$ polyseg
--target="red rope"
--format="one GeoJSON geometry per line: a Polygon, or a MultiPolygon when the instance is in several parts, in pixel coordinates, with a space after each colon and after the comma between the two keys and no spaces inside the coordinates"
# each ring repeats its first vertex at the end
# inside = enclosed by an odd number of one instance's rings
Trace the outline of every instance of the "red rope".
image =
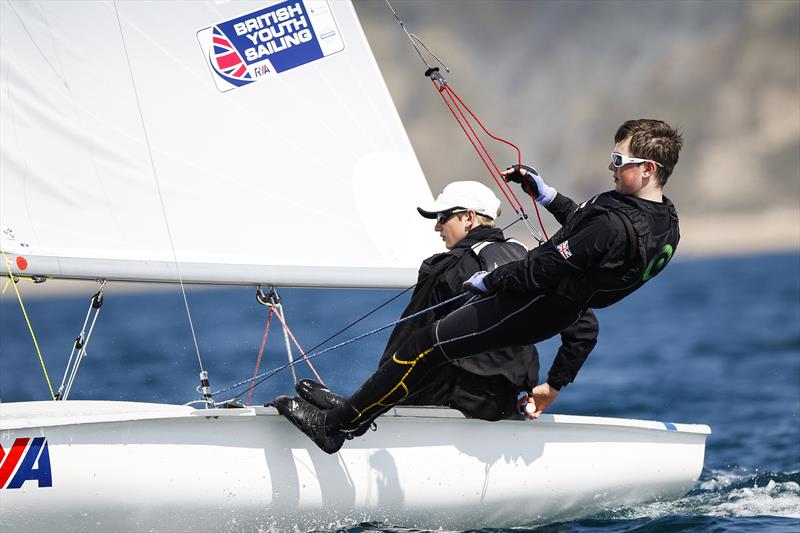
{"type": "Polygon", "coordinates": [[[320,384],[325,384],[323,380],[316,370],[311,361],[307,358],[306,353],[300,345],[284,320],[279,313],[275,313],[275,315],[281,323],[285,330],[288,334],[291,339],[295,344],[302,354],[304,359],[314,374],[320,384]]]}
{"type": "MultiPolygon", "coordinates": [[[[509,203],[515,211],[519,213],[519,208],[515,207],[514,203],[508,195],[505,189],[497,178],[493,172],[491,167],[482,153],[478,148],[475,142],[457,116],[450,103],[440,91],[443,100],[457,122],[462,129],[478,155],[481,159],[492,177],[498,185],[509,203]]],[[[496,165],[492,160],[492,164],[496,167],[496,165]]]]}
{"type": "Polygon", "coordinates": [[[472,137],[469,135],[459,119],[453,111],[452,107],[448,106],[451,111],[464,132],[483,161],[495,182],[504,194],[515,211],[519,212],[522,208],[521,204],[505,181],[498,178],[500,175],[500,169],[492,157],[491,154],[481,140],[457,103],[452,94],[448,92],[450,95],[451,101],[471,133],[472,137]],[[481,153],[485,154],[487,159],[491,164],[491,168],[483,157],[481,153]],[[511,200],[505,190],[511,193],[514,201],[511,200]],[[478,150],[475,141],[481,147],[482,153],[478,150]],[[491,171],[493,166],[494,172],[491,171]]]}
{"type": "MultiPolygon", "coordinates": [[[[469,107],[461,99],[449,85],[445,85],[445,90],[469,113],[487,135],[493,139],[504,143],[514,148],[517,152],[518,164],[522,164],[521,150],[517,146],[510,142],[494,135],[488,130],[469,107]]],[[[521,203],[511,187],[506,182],[504,183],[524,214],[524,210],[521,203]]],[[[492,162],[498,175],[500,174],[500,168],[492,161],[492,162]]],[[[479,142],[488,155],[488,151],[480,140],[479,142]]],[[[470,128],[477,139],[477,133],[476,135],[470,126],[470,128]]],[[[463,112],[462,114],[459,108],[459,111],[463,118],[463,112]]]]}
{"type": "Polygon", "coordinates": [[[491,133],[474,113],[461,99],[448,83],[445,87],[448,92],[453,95],[475,120],[481,127],[484,132],[493,139],[511,146],[517,152],[518,164],[522,164],[522,160],[521,151],[518,146],[510,142],[491,133]]]}
{"type": "MultiPolygon", "coordinates": [[[[306,357],[305,352],[296,339],[286,323],[278,312],[275,312],[272,306],[269,306],[269,311],[264,333],[258,355],[253,375],[253,381],[257,376],[267,340],[273,315],[277,317],[288,334],[291,339],[303,355],[303,357],[313,372],[319,383],[324,384],[323,380],[316,370],[310,360],[306,357]]],[[[253,387],[251,386],[248,393],[246,405],[250,405],[253,391],[253,387]]]]}
{"type": "MultiPolygon", "coordinates": [[[[514,148],[517,151],[518,165],[522,165],[522,157],[520,148],[512,143],[491,133],[484,125],[471,109],[460,98],[450,85],[446,85],[445,88],[466,110],[480,126],[485,133],[494,140],[504,143],[514,148]]],[[[543,224],[536,200],[532,194],[528,193],[531,198],[537,217],[539,223],[543,233],[545,240],[549,238],[543,224]]],[[[514,198],[518,203],[523,214],[525,213],[521,203],[511,188],[506,181],[506,185],[514,198]]]]}
{"type": "MultiPolygon", "coordinates": [[[[265,329],[261,344],[258,355],[253,375],[253,380],[255,380],[258,374],[259,367],[261,362],[269,332],[273,311],[272,307],[269,307],[269,311],[265,329]]],[[[250,405],[252,395],[253,391],[252,385],[249,389],[247,398],[246,405],[250,405]]]]}
{"type": "MultiPolygon", "coordinates": [[[[522,156],[519,147],[507,140],[493,134],[485,126],[470,108],[462,100],[448,83],[441,87],[432,79],[432,83],[455,119],[479,156],[506,199],[517,214],[521,216],[526,216],[524,207],[510,186],[501,176],[501,171],[488,150],[477,134],[462,110],[462,107],[476,121],[486,135],[515,149],[517,153],[518,164],[522,165],[522,156]],[[445,96],[445,91],[450,97],[452,105],[445,96]],[[458,109],[458,115],[454,109],[458,109]],[[510,197],[506,190],[511,193],[510,197]]],[[[545,239],[548,239],[535,198],[530,194],[537,217],[545,239]]]]}

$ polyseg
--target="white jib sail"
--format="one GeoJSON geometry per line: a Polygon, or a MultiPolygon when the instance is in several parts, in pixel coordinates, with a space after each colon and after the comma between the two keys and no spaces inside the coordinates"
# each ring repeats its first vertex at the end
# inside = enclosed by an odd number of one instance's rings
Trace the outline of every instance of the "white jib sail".
{"type": "Polygon", "coordinates": [[[414,282],[418,261],[443,247],[428,221],[419,217],[414,207],[432,196],[351,4],[343,1],[291,0],[280,2],[59,2],[0,2],[0,247],[12,260],[14,273],[63,277],[169,281],[247,283],[317,286],[407,286],[414,282]]]}

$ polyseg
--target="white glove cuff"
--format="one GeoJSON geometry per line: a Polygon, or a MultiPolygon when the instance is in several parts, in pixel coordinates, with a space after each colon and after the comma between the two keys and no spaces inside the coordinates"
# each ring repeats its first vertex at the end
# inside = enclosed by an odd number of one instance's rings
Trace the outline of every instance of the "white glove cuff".
{"type": "Polygon", "coordinates": [[[553,201],[557,194],[557,190],[554,188],[543,183],[539,188],[539,196],[536,197],[537,202],[546,207],[553,201]]]}

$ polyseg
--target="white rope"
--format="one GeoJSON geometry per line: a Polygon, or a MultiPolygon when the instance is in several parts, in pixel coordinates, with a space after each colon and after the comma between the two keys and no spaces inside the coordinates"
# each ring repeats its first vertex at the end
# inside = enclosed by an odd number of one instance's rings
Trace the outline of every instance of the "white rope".
{"type": "Polygon", "coordinates": [[[62,398],[68,375],[71,375],[71,371],[72,363],[76,350],[81,351],[78,347],[78,340],[83,346],[84,340],[84,333],[91,314],[92,302],[90,301],[89,307],[82,327],[78,338],[73,344],[71,352],[57,394],[57,398],[62,398]]]}
{"type": "MultiPolygon", "coordinates": [[[[283,333],[284,337],[287,354],[288,362],[290,363],[294,360],[290,341],[288,331],[288,329],[285,325],[286,323],[281,302],[273,305],[274,309],[275,307],[281,320],[283,333]]],[[[291,368],[293,383],[297,384],[297,379],[296,372],[293,365],[291,368]]]]}
{"type": "Polygon", "coordinates": [[[434,68],[429,64],[420,51],[416,43],[417,42],[437,61],[442,65],[446,72],[450,73],[450,69],[447,66],[435,53],[431,51],[417,35],[408,31],[405,25],[389,2],[388,0],[385,1],[398,23],[409,39],[413,47],[421,59],[428,69],[434,68]]]}
{"type": "Polygon", "coordinates": [[[100,311],[98,307],[93,317],[89,332],[81,348],[77,355],[76,361],[68,382],[62,399],[66,400],[68,397],[76,377],[80,364],[87,353],[87,347],[100,311]]]}
{"type": "Polygon", "coordinates": [[[60,400],[67,400],[74,382],[82,359],[87,355],[87,347],[100,312],[103,297],[102,292],[107,281],[103,280],[98,291],[90,300],[90,305],[83,325],[80,334],[74,343],[62,381],[57,394],[56,398],[60,400]],[[90,315],[92,319],[88,334],[84,335],[90,315]],[[78,351],[74,366],[70,369],[76,348],[78,351]],[[64,382],[68,373],[70,375],[65,386],[64,382]],[[94,315],[92,316],[92,309],[95,309],[94,315]]]}

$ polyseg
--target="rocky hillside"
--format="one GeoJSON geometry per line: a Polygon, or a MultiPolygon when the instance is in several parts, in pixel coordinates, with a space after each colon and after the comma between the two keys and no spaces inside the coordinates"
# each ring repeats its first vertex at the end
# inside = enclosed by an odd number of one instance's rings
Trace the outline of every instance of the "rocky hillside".
{"type": "MultiPolygon", "coordinates": [[[[629,117],[661,118],[682,129],[687,142],[667,190],[688,226],[697,228],[686,242],[709,251],[800,247],[800,2],[796,0],[730,1],[528,1],[394,0],[393,6],[411,31],[419,35],[450,67],[449,81],[492,130],[520,145],[526,161],[534,164],[553,185],[578,199],[613,187],[606,165],[616,127],[629,117]]],[[[450,179],[476,177],[488,181],[486,171],[424,76],[424,67],[383,0],[355,1],[356,8],[417,154],[435,193],[450,179]]],[[[514,154],[499,146],[495,153],[498,161],[511,162],[514,154]]]]}

